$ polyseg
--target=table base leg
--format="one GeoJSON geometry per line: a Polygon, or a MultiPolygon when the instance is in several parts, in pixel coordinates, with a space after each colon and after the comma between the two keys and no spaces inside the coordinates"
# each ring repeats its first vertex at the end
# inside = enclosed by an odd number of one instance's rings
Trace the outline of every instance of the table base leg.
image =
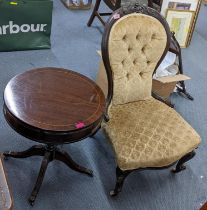
{"type": "Polygon", "coordinates": [[[47,151],[44,156],[40,169],[38,177],[36,183],[32,192],[31,195],[28,200],[31,206],[33,206],[38,193],[42,184],[46,170],[47,170],[48,163],[50,162],[50,157],[51,153],[47,151]]]}
{"type": "Polygon", "coordinates": [[[43,145],[36,145],[34,146],[33,146],[27,150],[19,152],[17,152],[7,151],[3,153],[5,159],[8,159],[8,157],[19,158],[25,158],[33,156],[44,156],[45,152],[45,146],[43,145]]]}
{"type": "Polygon", "coordinates": [[[93,171],[84,167],[79,165],[75,162],[74,161],[67,152],[63,151],[62,151],[58,149],[55,153],[55,159],[63,162],[69,167],[73,170],[78,171],[76,172],[84,173],[90,176],[93,176],[93,171]]]}
{"type": "Polygon", "coordinates": [[[10,157],[17,158],[25,158],[33,156],[44,156],[40,169],[39,174],[37,180],[30,197],[29,198],[29,203],[33,206],[39,191],[44,178],[45,173],[49,162],[53,161],[54,160],[58,160],[64,163],[73,170],[77,171],[78,172],[86,174],[90,176],[93,176],[93,171],[77,164],[70,156],[66,151],[58,149],[57,146],[53,145],[50,144],[50,145],[43,146],[45,145],[39,145],[33,146],[27,150],[20,152],[14,152],[8,151],[10,152],[4,152],[4,157],[6,158],[10,157]]]}

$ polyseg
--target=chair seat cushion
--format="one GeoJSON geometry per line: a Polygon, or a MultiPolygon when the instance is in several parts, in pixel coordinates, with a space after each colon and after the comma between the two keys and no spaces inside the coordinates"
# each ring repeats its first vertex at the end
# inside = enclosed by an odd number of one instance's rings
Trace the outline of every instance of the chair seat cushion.
{"type": "Polygon", "coordinates": [[[111,141],[116,154],[117,164],[123,170],[130,170],[139,168],[154,167],[160,167],[167,166],[175,162],[188,153],[195,149],[200,144],[200,137],[196,132],[176,111],[165,104],[153,98],[152,99],[119,105],[114,105],[110,107],[109,113],[110,121],[102,124],[103,129],[111,141]]]}

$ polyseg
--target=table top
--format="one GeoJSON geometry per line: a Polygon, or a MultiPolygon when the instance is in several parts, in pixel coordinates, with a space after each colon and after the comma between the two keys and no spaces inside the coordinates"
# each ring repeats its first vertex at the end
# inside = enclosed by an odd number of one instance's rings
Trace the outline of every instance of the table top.
{"type": "Polygon", "coordinates": [[[10,80],[5,89],[4,94],[4,101],[7,108],[11,114],[21,121],[29,125],[43,130],[54,131],[72,131],[86,127],[99,120],[103,115],[105,108],[105,98],[103,93],[99,87],[91,80],[87,77],[73,71],[59,68],[48,67],[46,68],[34,69],[18,75],[10,80]]]}

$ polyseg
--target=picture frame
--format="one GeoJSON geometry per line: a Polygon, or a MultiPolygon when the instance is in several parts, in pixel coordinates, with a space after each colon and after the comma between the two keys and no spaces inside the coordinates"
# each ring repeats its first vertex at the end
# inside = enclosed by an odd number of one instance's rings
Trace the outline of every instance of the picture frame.
{"type": "Polygon", "coordinates": [[[179,2],[169,1],[168,6],[169,9],[182,10],[190,10],[191,4],[192,3],[185,3],[179,2]]]}
{"type": "Polygon", "coordinates": [[[74,10],[86,10],[91,9],[92,4],[92,0],[61,0],[61,1],[65,6],[66,7],[69,9],[74,10]]]}
{"type": "Polygon", "coordinates": [[[193,34],[195,27],[198,16],[202,2],[202,0],[198,0],[198,2],[196,10],[194,16],[194,18],[191,29],[189,36],[188,42],[187,46],[191,44],[190,43],[192,39],[193,34]]]}
{"type": "Polygon", "coordinates": [[[167,14],[167,10],[170,9],[182,10],[195,11],[197,10],[199,1],[202,1],[200,0],[163,0],[161,8],[161,14],[165,17],[167,14]]]}
{"type": "Polygon", "coordinates": [[[177,40],[180,45],[180,47],[184,48],[187,47],[189,38],[190,35],[193,22],[195,13],[194,11],[183,10],[179,10],[169,9],[167,11],[166,19],[169,25],[170,29],[170,30],[175,32],[175,36],[177,40]]]}

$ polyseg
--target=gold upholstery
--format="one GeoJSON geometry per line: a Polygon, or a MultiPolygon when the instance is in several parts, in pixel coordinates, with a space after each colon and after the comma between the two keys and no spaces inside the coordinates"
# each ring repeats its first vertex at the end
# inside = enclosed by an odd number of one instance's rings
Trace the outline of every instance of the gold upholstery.
{"type": "Polygon", "coordinates": [[[108,45],[109,51],[109,58],[112,71],[113,72],[114,88],[113,104],[123,104],[129,102],[140,100],[148,99],[151,97],[152,79],[152,74],[159,60],[165,49],[166,45],[167,38],[165,29],[159,21],[153,17],[142,14],[133,13],[123,17],[114,24],[112,28],[110,33],[108,45]]]}
{"type": "Polygon", "coordinates": [[[173,109],[153,98],[149,100],[135,102],[122,105],[111,106],[109,113],[110,119],[108,123],[103,123],[102,127],[103,127],[107,135],[111,141],[116,154],[117,162],[118,166],[123,170],[129,170],[138,168],[155,167],[160,167],[169,165],[180,159],[181,157],[190,152],[197,147],[200,142],[200,137],[192,127],[173,109]]]}
{"type": "Polygon", "coordinates": [[[160,167],[167,166],[175,162],[188,153],[192,152],[200,144],[200,137],[196,132],[176,111],[165,104],[151,97],[152,81],[152,74],[165,50],[167,43],[167,35],[164,26],[156,19],[150,16],[136,13],[132,13],[123,17],[116,21],[112,27],[109,35],[108,46],[109,59],[113,80],[113,97],[108,110],[109,122],[103,122],[102,127],[112,143],[116,155],[118,167],[124,170],[130,170],[139,168],[156,167],[160,167]]]}

